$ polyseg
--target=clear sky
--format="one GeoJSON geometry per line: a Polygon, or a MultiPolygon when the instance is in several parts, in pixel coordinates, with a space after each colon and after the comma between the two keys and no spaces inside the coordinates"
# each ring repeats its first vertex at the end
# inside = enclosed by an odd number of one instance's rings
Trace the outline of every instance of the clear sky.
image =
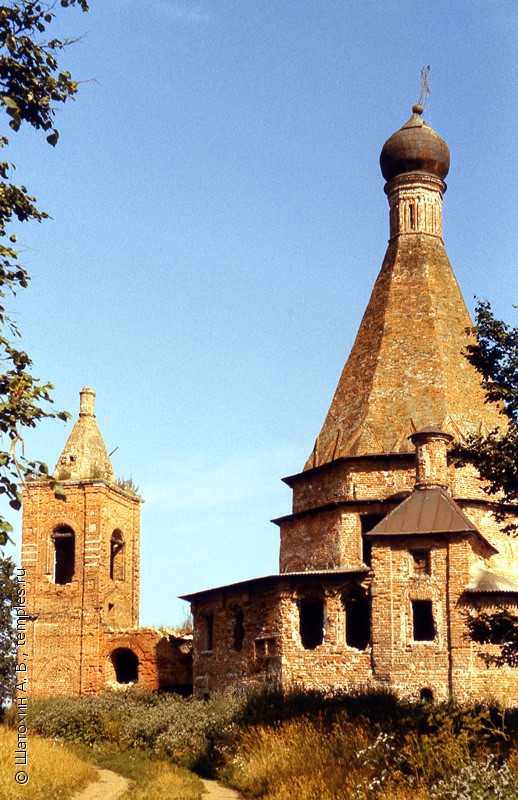
{"type": "MultiPolygon", "coordinates": [[[[419,95],[421,67],[430,64],[431,92],[424,117],[451,147],[451,167],[444,204],[444,237],[448,253],[470,310],[476,296],[490,300],[497,314],[516,325],[518,170],[518,5],[510,0],[91,0],[91,13],[59,12],[59,29],[82,40],[65,54],[62,64],[84,82],[76,99],[58,113],[60,140],[55,150],[32,130],[13,136],[9,156],[18,166],[18,180],[29,187],[53,220],[19,228],[24,263],[32,276],[31,286],[11,303],[38,375],[55,383],[55,404],[77,415],[79,389],[88,384],[97,392],[97,419],[118,476],[132,477],[142,493],[141,624],[167,625],[181,621],[188,608],[176,595],[278,571],[278,529],[268,520],[290,512],[291,493],[279,478],[299,472],[314,445],[383,258],[388,236],[388,208],[378,161],[384,140],[406,122],[419,95]]],[[[72,426],[48,422],[26,440],[27,454],[55,464],[72,426]]]]}

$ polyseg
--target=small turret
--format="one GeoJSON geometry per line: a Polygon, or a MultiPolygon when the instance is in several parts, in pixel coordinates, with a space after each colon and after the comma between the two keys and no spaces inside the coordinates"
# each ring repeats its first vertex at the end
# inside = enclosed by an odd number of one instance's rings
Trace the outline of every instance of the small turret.
{"type": "Polygon", "coordinates": [[[80,394],[80,413],[63,451],[56,465],[54,476],[57,480],[80,480],[103,479],[111,483],[115,480],[113,469],[102,437],[97,425],[95,417],[95,392],[89,387],[84,387],[80,394]]]}
{"type": "Polygon", "coordinates": [[[422,489],[439,488],[448,489],[448,465],[447,450],[448,446],[453,440],[453,436],[437,428],[431,426],[408,436],[416,448],[416,478],[415,489],[422,489]]]}

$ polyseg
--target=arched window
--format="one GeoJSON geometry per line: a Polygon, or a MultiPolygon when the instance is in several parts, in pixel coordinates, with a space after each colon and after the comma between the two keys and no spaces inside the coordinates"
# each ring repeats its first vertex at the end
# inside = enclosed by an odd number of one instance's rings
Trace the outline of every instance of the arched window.
{"type": "Polygon", "coordinates": [[[110,578],[113,580],[124,580],[124,543],[122,534],[120,530],[116,528],[113,532],[110,543],[110,578]]]}
{"type": "Polygon", "coordinates": [[[56,528],[52,534],[52,539],[54,546],[54,583],[62,585],[71,583],[75,570],[75,537],[74,532],[70,526],[62,525],[56,528]]]}
{"type": "Polygon", "coordinates": [[[112,652],[111,659],[114,669],[117,682],[121,684],[127,684],[138,681],[138,668],[139,664],[137,655],[133,651],[128,648],[118,648],[112,652]]]}

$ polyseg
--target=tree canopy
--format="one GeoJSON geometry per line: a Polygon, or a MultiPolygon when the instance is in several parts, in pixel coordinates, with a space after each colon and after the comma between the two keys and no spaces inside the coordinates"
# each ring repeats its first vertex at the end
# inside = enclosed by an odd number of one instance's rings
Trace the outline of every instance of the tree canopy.
{"type": "Polygon", "coordinates": [[[489,303],[480,301],[477,305],[474,332],[478,340],[467,347],[467,358],[480,372],[488,402],[499,402],[502,409],[502,426],[485,436],[474,439],[462,451],[463,457],[469,459],[477,468],[481,476],[488,483],[488,492],[498,496],[498,507],[503,517],[507,506],[518,502],[518,327],[511,327],[504,322],[495,318],[489,303]]]}
{"type": "MultiPolygon", "coordinates": [[[[14,510],[21,506],[19,482],[34,475],[45,476],[48,471],[44,463],[27,459],[23,452],[23,432],[45,418],[69,418],[67,413],[51,409],[53,385],[33,376],[30,356],[16,345],[21,335],[7,306],[15,294],[28,286],[29,277],[16,248],[16,237],[11,231],[12,220],[41,222],[49,215],[36,206],[36,200],[25,186],[14,181],[15,165],[6,158],[0,160],[0,358],[5,366],[0,378],[0,493],[14,510]]],[[[33,2],[29,0],[19,0],[0,6],[0,107],[6,114],[7,127],[15,134],[24,124],[45,133],[48,144],[56,146],[59,134],[54,122],[57,107],[76,95],[79,86],[69,73],[58,66],[58,55],[75,40],[48,37],[47,32],[59,8],[56,2],[33,2]]],[[[2,610],[0,618],[0,701],[7,691],[14,662],[14,647],[11,624],[11,610],[14,594],[13,563],[3,555],[11,527],[0,510],[0,603],[2,610]]],[[[64,8],[75,5],[88,12],[87,0],[61,0],[60,5],[64,8]]],[[[2,133],[0,137],[0,147],[5,154],[9,145],[9,137],[2,133]]],[[[59,486],[50,482],[58,496],[63,493],[59,486]]]]}
{"type": "MultiPolygon", "coordinates": [[[[475,323],[473,330],[477,340],[467,348],[467,358],[480,372],[488,402],[499,402],[502,410],[502,426],[483,437],[475,438],[459,451],[462,459],[467,459],[476,466],[481,476],[487,483],[487,492],[497,496],[497,510],[499,518],[507,520],[506,531],[516,536],[516,524],[508,521],[510,506],[518,504],[518,327],[511,327],[504,322],[495,318],[489,303],[480,301],[477,305],[475,323]]],[[[481,612],[468,618],[467,623],[472,639],[477,642],[499,645],[499,652],[481,654],[486,663],[498,666],[507,665],[518,667],[518,616],[501,606],[497,611],[491,613],[481,612]]]]}

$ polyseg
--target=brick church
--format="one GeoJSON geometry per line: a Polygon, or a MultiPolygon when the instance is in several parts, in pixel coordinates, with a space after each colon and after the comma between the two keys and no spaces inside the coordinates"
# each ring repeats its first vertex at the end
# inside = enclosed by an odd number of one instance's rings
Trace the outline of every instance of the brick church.
{"type": "MultiPolygon", "coordinates": [[[[139,533],[139,499],[128,486],[117,485],[94,415],[92,390],[81,392],[81,413],[54,472],[66,489],[66,503],[58,502],[44,483],[33,482],[24,489],[23,562],[26,572],[33,694],[84,693],[131,682],[154,688],[186,688],[191,683],[196,696],[264,681],[311,687],[353,689],[382,686],[408,697],[463,700],[496,696],[510,701],[518,699],[518,670],[486,667],[475,644],[467,637],[466,615],[501,605],[518,608],[518,539],[510,537],[495,516],[495,507],[471,465],[456,466],[448,456],[450,445],[504,424],[498,408],[486,403],[478,375],[463,355],[471,322],[442,241],[442,202],[449,165],[449,147],[422,119],[423,107],[416,105],[408,122],[385,142],[380,159],[390,211],[390,236],[386,256],[324,424],[302,472],[284,479],[293,491],[293,513],[274,521],[280,528],[280,573],[188,595],[195,625],[190,667],[190,642],[179,636],[138,627],[139,533]]],[[[518,516],[511,507],[508,521],[518,516]]]]}

